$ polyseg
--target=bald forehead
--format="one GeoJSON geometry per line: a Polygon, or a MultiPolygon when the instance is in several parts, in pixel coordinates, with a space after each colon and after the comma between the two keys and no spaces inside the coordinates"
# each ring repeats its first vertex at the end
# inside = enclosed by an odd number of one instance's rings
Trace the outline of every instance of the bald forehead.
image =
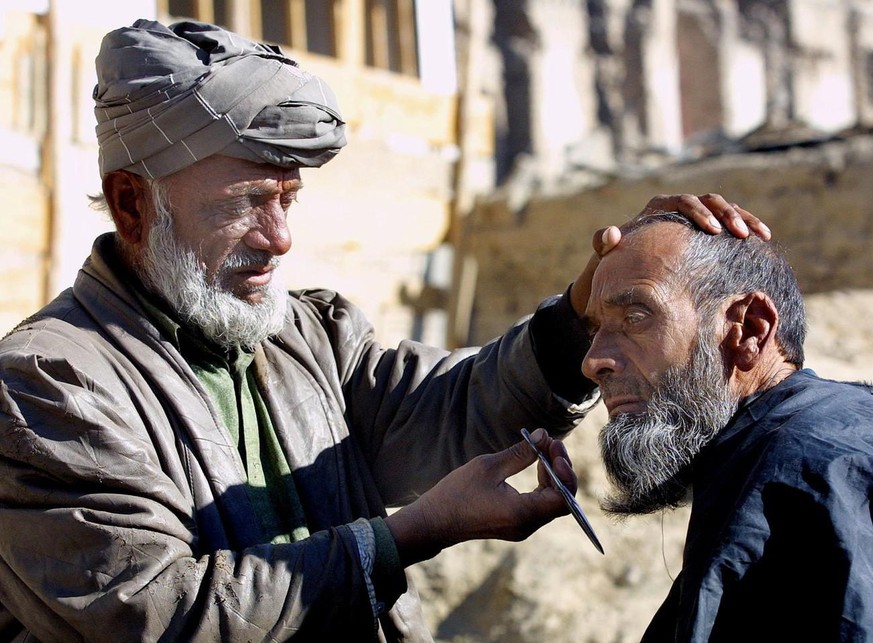
{"type": "Polygon", "coordinates": [[[602,258],[594,276],[587,314],[596,317],[602,307],[625,307],[642,299],[648,300],[652,298],[660,300],[672,299],[677,289],[677,277],[681,275],[681,257],[688,243],[690,231],[682,225],[670,223],[654,223],[635,230],[623,237],[618,246],[602,258]]]}
{"type": "Polygon", "coordinates": [[[688,246],[691,231],[683,225],[669,222],[659,222],[638,228],[624,235],[618,246],[605,256],[600,263],[604,273],[616,272],[643,277],[662,278],[678,273],[683,254],[688,246]]]}

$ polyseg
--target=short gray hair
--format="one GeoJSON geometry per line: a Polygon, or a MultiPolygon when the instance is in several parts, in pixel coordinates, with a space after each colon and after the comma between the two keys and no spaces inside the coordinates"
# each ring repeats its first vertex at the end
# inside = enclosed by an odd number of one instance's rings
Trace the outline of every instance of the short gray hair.
{"type": "Polygon", "coordinates": [[[728,297],[761,291],[772,300],[779,315],[776,340],[787,361],[802,368],[804,358],[804,344],[807,328],[803,299],[793,271],[783,250],[776,243],[765,241],[753,233],[743,240],[726,231],[713,235],[702,231],[677,211],[640,214],[622,227],[622,234],[627,235],[647,225],[662,222],[680,223],[691,231],[687,248],[682,257],[682,278],[695,306],[705,320],[711,318],[722,301],[728,297]]]}

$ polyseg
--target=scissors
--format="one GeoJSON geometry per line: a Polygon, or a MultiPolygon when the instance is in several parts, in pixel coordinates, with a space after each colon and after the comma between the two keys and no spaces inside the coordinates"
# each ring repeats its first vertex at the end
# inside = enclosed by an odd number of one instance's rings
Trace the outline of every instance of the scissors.
{"type": "Polygon", "coordinates": [[[564,484],[558,477],[554,471],[549,460],[532,439],[527,429],[521,428],[521,434],[535,452],[555,486],[563,498],[572,515],[595,547],[601,554],[605,554],[603,548],[581,507],[564,484]]]}

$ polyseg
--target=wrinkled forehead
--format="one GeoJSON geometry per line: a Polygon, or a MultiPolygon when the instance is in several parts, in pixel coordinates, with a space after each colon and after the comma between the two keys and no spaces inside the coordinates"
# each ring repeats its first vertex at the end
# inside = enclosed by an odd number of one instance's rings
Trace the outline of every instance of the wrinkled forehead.
{"type": "Polygon", "coordinates": [[[673,223],[661,222],[641,227],[622,237],[619,245],[602,258],[593,278],[591,303],[609,301],[620,293],[635,289],[648,289],[664,294],[677,288],[681,282],[681,258],[687,246],[689,231],[684,226],[673,223]]]}
{"type": "Polygon", "coordinates": [[[217,188],[233,188],[234,186],[258,182],[271,182],[280,184],[290,181],[300,181],[300,169],[296,167],[285,168],[267,163],[259,163],[218,154],[205,158],[162,179],[167,184],[176,187],[182,186],[204,192],[217,188]]]}

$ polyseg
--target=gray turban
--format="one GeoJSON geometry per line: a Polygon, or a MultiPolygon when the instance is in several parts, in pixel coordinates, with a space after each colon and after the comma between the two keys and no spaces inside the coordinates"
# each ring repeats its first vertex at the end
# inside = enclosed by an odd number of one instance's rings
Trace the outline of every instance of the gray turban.
{"type": "Polygon", "coordinates": [[[320,79],[299,69],[278,47],[251,42],[234,33],[209,24],[185,21],[167,27],[154,21],[138,20],[131,27],[115,30],[104,37],[96,62],[98,82],[94,90],[101,177],[120,168],[150,178],[164,177],[215,153],[261,163],[265,162],[284,167],[304,166],[317,167],[334,157],[345,143],[344,128],[333,91],[320,79]]]}

